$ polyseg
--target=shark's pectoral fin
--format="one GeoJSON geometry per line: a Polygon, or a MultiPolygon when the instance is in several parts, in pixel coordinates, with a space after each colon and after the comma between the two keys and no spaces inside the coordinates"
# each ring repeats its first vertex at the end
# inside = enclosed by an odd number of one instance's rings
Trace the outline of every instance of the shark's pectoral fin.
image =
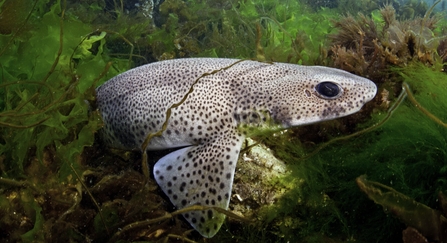
{"type": "MultiPolygon", "coordinates": [[[[244,139],[235,129],[230,131],[225,131],[224,134],[210,142],[177,150],[161,158],[154,166],[154,175],[157,182],[165,193],[176,207],[180,209],[193,205],[198,205],[228,209],[236,164],[238,159],[240,148],[244,139]]],[[[201,234],[205,237],[212,237],[217,233],[224,221],[225,215],[210,209],[211,210],[194,211],[183,214],[187,221],[201,234]]]]}

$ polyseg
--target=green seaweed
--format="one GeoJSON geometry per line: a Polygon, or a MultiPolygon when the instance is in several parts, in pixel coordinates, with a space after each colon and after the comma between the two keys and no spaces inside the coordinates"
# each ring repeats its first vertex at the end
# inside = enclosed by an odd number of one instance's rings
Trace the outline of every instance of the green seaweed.
{"type": "MultiPolygon", "coordinates": [[[[62,148],[70,134],[81,128],[79,125],[89,121],[88,106],[84,100],[91,100],[94,96],[93,86],[110,59],[102,53],[104,42],[104,34],[97,36],[93,36],[83,41],[81,36],[89,34],[89,26],[70,17],[66,21],[70,28],[63,28],[59,15],[62,11],[59,4],[54,4],[50,11],[44,14],[38,23],[40,28],[30,31],[28,41],[17,41],[13,44],[7,45],[10,36],[1,36],[2,46],[7,47],[1,57],[3,76],[2,85],[4,92],[2,100],[5,106],[1,116],[1,121],[6,127],[23,126],[23,130],[3,130],[4,134],[8,132],[18,133],[14,135],[4,136],[5,142],[3,151],[11,154],[16,164],[10,164],[9,174],[16,168],[18,173],[23,173],[23,164],[29,148],[36,146],[37,157],[42,161],[44,148],[57,141],[56,148],[62,148]],[[101,42],[95,55],[89,50],[94,42],[101,42]],[[73,70],[72,62],[77,59],[75,70],[73,70]],[[40,121],[38,129],[32,125],[40,121]],[[31,124],[29,129],[26,124],[31,124]]],[[[108,77],[112,76],[118,72],[109,72],[108,77]]],[[[84,145],[92,145],[92,141],[84,145]]]]}
{"type": "Polygon", "coordinates": [[[33,215],[32,211],[34,211],[34,217],[31,219],[34,223],[33,228],[27,232],[21,235],[21,240],[24,242],[29,242],[44,241],[44,235],[40,233],[43,231],[44,223],[44,219],[41,213],[42,209],[40,205],[38,205],[38,203],[34,201],[34,197],[30,191],[24,191],[24,192],[21,196],[23,201],[22,204],[30,208],[26,208],[24,209],[30,213],[27,214],[33,216],[33,215]]]}
{"type": "MultiPolygon", "coordinates": [[[[78,183],[74,171],[82,173],[82,155],[85,148],[93,145],[95,132],[101,127],[101,120],[96,112],[91,112],[88,102],[94,102],[95,85],[125,70],[121,65],[123,61],[104,55],[105,34],[89,35],[93,26],[81,22],[69,14],[65,14],[64,3],[57,1],[48,8],[45,1],[34,1],[33,8],[29,10],[27,20],[9,34],[0,34],[1,92],[1,103],[0,123],[1,141],[0,145],[2,185],[18,190],[1,189],[10,204],[11,211],[20,211],[21,207],[25,208],[21,216],[29,219],[30,223],[25,225],[18,232],[12,227],[16,222],[4,221],[2,238],[14,235],[17,239],[17,233],[26,230],[19,236],[23,242],[45,241],[49,235],[48,229],[42,225],[52,221],[43,215],[49,215],[47,203],[52,204],[52,199],[42,200],[46,194],[55,191],[62,193],[65,189],[62,185],[70,185],[78,183]],[[108,70],[114,60],[117,64],[107,74],[102,70],[108,70]],[[21,195],[21,200],[14,200],[16,194],[21,195]],[[96,50],[92,47],[98,43],[96,50]],[[91,35],[86,39],[82,38],[91,35]]],[[[16,11],[10,8],[3,8],[2,11],[16,11]]]]}

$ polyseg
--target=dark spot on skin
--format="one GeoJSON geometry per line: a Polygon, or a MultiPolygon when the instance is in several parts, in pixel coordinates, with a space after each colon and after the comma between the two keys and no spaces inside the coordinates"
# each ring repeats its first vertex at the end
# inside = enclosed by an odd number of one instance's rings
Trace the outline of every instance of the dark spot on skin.
{"type": "Polygon", "coordinates": [[[182,193],[183,192],[186,186],[186,182],[182,182],[182,183],[179,189],[182,193]]]}
{"type": "Polygon", "coordinates": [[[216,195],[217,191],[217,190],[213,188],[209,188],[209,192],[214,195],[216,195]]]}

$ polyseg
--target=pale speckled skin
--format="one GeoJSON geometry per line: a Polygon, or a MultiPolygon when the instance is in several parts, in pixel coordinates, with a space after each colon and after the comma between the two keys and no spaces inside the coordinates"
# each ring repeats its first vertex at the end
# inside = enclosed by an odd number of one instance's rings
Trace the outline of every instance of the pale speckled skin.
{"type": "MultiPolygon", "coordinates": [[[[173,109],[168,125],[162,136],[153,138],[146,149],[153,150],[189,146],[169,154],[158,161],[154,167],[154,177],[176,207],[182,208],[195,204],[228,208],[235,168],[244,136],[237,128],[241,123],[262,124],[267,116],[284,128],[342,117],[359,111],[361,107],[375,96],[377,90],[373,82],[341,70],[316,66],[311,67],[280,63],[264,63],[253,61],[243,61],[225,70],[200,78],[183,104],[173,109]],[[342,89],[339,96],[331,98],[323,97],[314,87],[322,81],[329,81],[338,85],[342,89]]],[[[173,104],[179,102],[190,89],[194,81],[204,74],[229,66],[239,60],[233,59],[201,58],[171,60],[154,63],[135,68],[113,78],[101,86],[97,88],[97,104],[105,124],[102,133],[103,138],[110,146],[125,149],[139,149],[148,134],[159,131],[165,119],[166,110],[173,104]]],[[[219,229],[224,220],[225,216],[213,210],[184,213],[185,218],[205,237],[212,237],[219,229]]]]}

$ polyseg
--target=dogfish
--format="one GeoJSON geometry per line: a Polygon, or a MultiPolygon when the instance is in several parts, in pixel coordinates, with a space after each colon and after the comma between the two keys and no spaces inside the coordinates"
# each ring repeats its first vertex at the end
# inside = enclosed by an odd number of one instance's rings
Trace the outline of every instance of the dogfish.
{"type": "MultiPolygon", "coordinates": [[[[156,62],[135,68],[114,77],[96,89],[97,105],[105,126],[99,131],[107,146],[130,150],[158,150],[170,148],[179,148],[159,159],[155,164],[153,170],[155,180],[176,208],[180,209],[193,205],[198,205],[228,209],[231,195],[233,180],[240,150],[247,134],[240,126],[254,127],[267,124],[272,127],[287,128],[329,120],[349,115],[359,111],[363,105],[375,97],[378,88],[373,82],[365,78],[338,69],[319,66],[304,66],[293,64],[220,58],[187,58],[156,62]],[[150,139],[146,148],[141,148],[148,135],[161,131],[161,136],[155,136],[150,139]],[[162,127],[166,120],[166,128],[162,127]]],[[[204,237],[213,237],[219,230],[225,219],[225,215],[213,209],[185,212],[182,216],[204,237]]]]}

